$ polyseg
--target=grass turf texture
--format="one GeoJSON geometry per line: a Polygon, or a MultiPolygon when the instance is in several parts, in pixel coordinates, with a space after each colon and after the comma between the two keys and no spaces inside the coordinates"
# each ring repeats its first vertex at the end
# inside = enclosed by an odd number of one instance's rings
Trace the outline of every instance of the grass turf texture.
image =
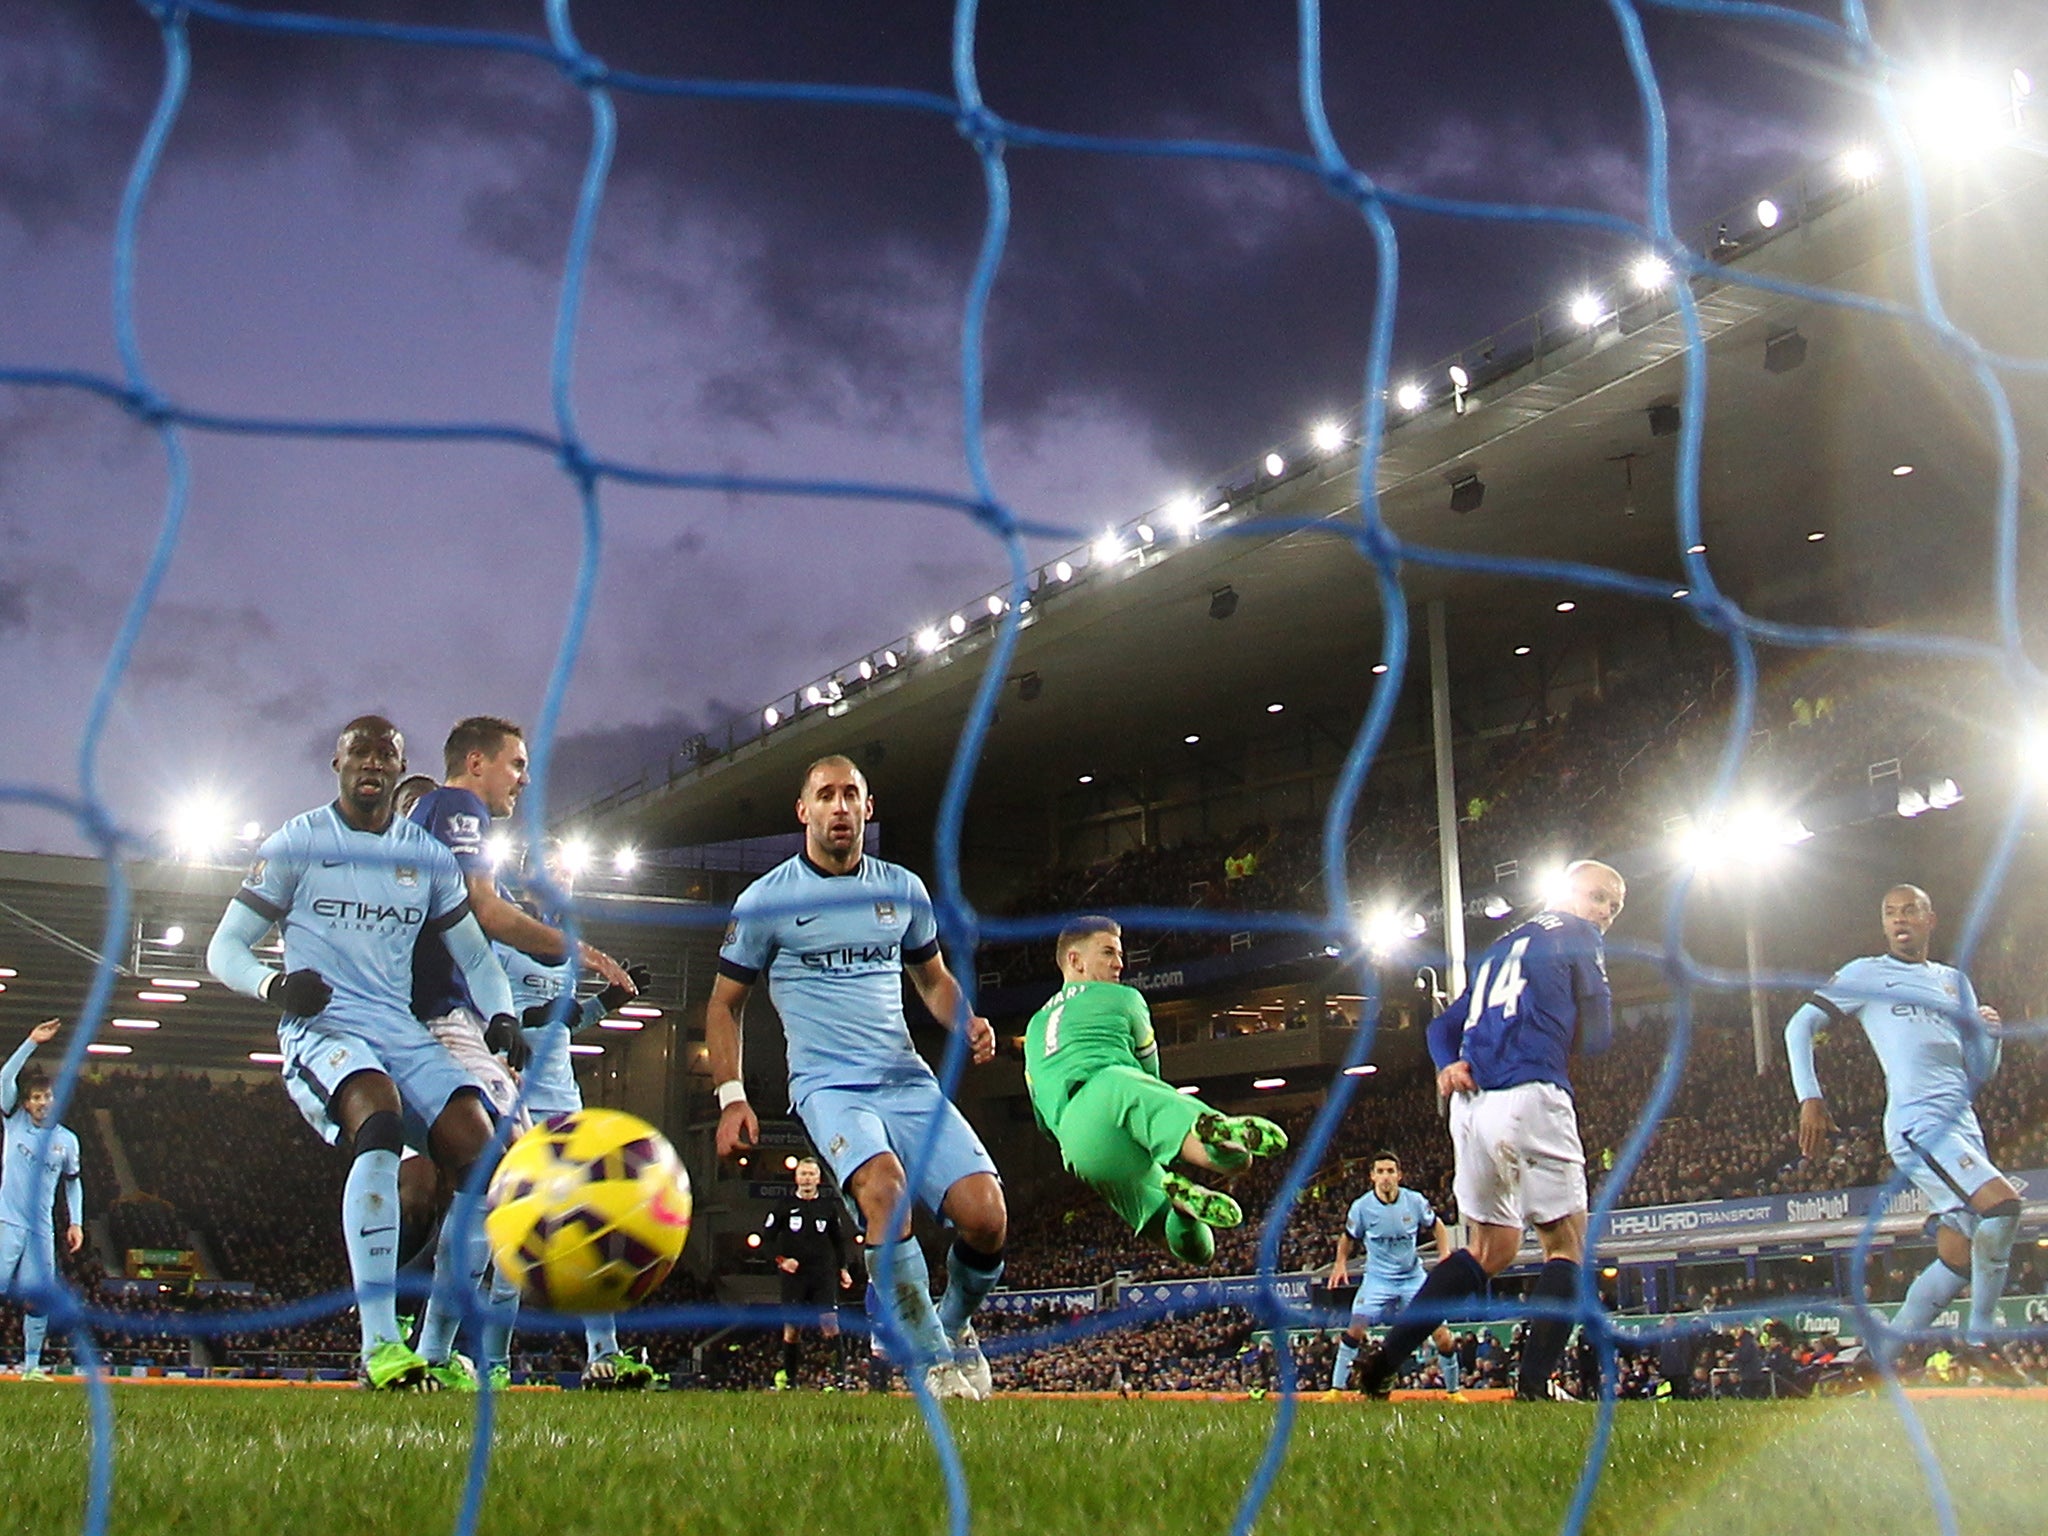
{"type": "MultiPolygon", "coordinates": [[[[943,1530],[943,1502],[935,1459],[908,1400],[836,1396],[516,1394],[502,1400],[483,1530],[569,1533],[831,1531],[837,1536],[943,1530]]],[[[374,1397],[357,1393],[116,1387],[118,1438],[112,1530],[125,1532],[418,1534],[452,1527],[470,1435],[471,1403],[451,1397],[374,1397]]],[[[1932,1530],[1935,1525],[1894,1412],[1880,1400],[1815,1404],[1624,1404],[1608,1471],[1587,1529],[1596,1533],[1932,1530]]],[[[1590,1408],[1552,1405],[1304,1403],[1286,1467],[1258,1527],[1261,1532],[1441,1532],[1449,1509],[1460,1532],[1553,1530],[1564,1511],[1593,1420],[1590,1408]]],[[[1011,1400],[954,1408],[979,1533],[1225,1531],[1275,1410],[1273,1403],[1011,1400]]],[[[2048,1529],[2048,1488],[2031,1469],[2048,1461],[2048,1403],[1977,1399],[1922,1403],[1967,1532],[2048,1529]]],[[[83,1505],[87,1410],[79,1389],[0,1387],[0,1506],[9,1530],[76,1530],[83,1505]]]]}

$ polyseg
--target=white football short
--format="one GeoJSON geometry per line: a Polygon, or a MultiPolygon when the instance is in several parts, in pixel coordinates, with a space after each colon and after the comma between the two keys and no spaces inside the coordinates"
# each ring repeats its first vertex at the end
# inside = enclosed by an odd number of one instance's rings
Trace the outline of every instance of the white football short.
{"type": "Polygon", "coordinates": [[[1551,1083],[1535,1082],[1453,1096],[1450,1121],[1456,1164],[1454,1191],[1462,1219],[1521,1229],[1525,1222],[1541,1225],[1588,1209],[1584,1154],[1578,1133],[1574,1101],[1566,1089],[1551,1083]]]}
{"type": "Polygon", "coordinates": [[[481,1088],[490,1107],[500,1119],[511,1115],[513,1140],[532,1127],[531,1113],[518,1106],[519,1082],[502,1059],[490,1051],[485,1041],[483,1023],[467,1010],[459,1008],[428,1023],[428,1030],[481,1088]]]}

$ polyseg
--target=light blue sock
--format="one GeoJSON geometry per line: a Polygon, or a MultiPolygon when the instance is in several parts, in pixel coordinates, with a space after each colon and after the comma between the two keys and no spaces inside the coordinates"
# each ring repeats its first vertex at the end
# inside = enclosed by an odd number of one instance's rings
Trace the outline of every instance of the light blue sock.
{"type": "Polygon", "coordinates": [[[1456,1394],[1460,1389],[1461,1376],[1459,1359],[1454,1349],[1451,1353],[1439,1353],[1438,1362],[1446,1393],[1456,1394]]]}
{"type": "Polygon", "coordinates": [[[481,1199],[464,1191],[454,1194],[443,1222],[435,1259],[433,1289],[421,1327],[419,1351],[430,1363],[445,1363],[453,1349],[462,1318],[473,1297],[482,1303],[489,1252],[478,1206],[481,1199]]]}
{"type": "Polygon", "coordinates": [[[366,1355],[375,1344],[399,1339],[395,1288],[399,1214],[398,1184],[399,1154],[393,1150],[365,1150],[354,1156],[345,1183],[342,1202],[343,1233],[360,1319],[362,1347],[366,1355]]]}
{"type": "Polygon", "coordinates": [[[516,1288],[498,1272],[494,1263],[489,1272],[489,1311],[482,1330],[485,1370],[501,1366],[509,1369],[511,1342],[519,1305],[519,1294],[516,1288]]]}
{"type": "Polygon", "coordinates": [[[24,1348],[24,1372],[41,1369],[41,1354],[47,1331],[47,1319],[42,1315],[32,1312],[25,1312],[23,1320],[24,1348]]]}
{"type": "Polygon", "coordinates": [[[946,1336],[930,1294],[930,1280],[927,1260],[914,1236],[891,1244],[876,1255],[876,1275],[889,1274],[893,1283],[884,1298],[892,1304],[892,1314],[907,1338],[916,1363],[925,1364],[951,1356],[946,1336]]]}
{"type": "Polygon", "coordinates": [[[586,1346],[586,1356],[588,1363],[619,1354],[615,1317],[607,1316],[587,1316],[584,1327],[586,1346]]]}
{"type": "Polygon", "coordinates": [[[2019,1220],[2017,1213],[1981,1216],[1972,1240],[1971,1288],[1971,1307],[1966,1339],[1975,1346],[1988,1342],[1989,1333],[1999,1327],[1998,1304],[2006,1286],[2011,1251],[2017,1235],[2019,1220]]]}
{"type": "Polygon", "coordinates": [[[949,1250],[947,1260],[948,1283],[941,1305],[941,1324],[948,1339],[957,1338],[961,1330],[1001,1279],[1005,1268],[1003,1256],[1000,1252],[991,1258],[968,1248],[956,1239],[949,1250]]]}
{"type": "MultiPolygon", "coordinates": [[[[1970,1277],[1959,1273],[1937,1258],[1914,1280],[1892,1321],[1892,1328],[1900,1333],[1909,1334],[1928,1328],[1939,1313],[1962,1292],[1970,1277]]],[[[1894,1359],[1901,1340],[1887,1338],[1880,1347],[1887,1360],[1894,1359]]]]}
{"type": "Polygon", "coordinates": [[[1353,1344],[1347,1338],[1340,1340],[1337,1349],[1331,1384],[1333,1389],[1340,1391],[1348,1389],[1352,1371],[1360,1347],[1353,1344]]]}

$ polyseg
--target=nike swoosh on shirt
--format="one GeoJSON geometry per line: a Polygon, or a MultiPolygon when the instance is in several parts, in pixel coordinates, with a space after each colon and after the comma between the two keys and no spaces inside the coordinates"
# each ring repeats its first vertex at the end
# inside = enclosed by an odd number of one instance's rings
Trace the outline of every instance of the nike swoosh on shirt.
{"type": "Polygon", "coordinates": [[[326,868],[340,867],[349,862],[345,859],[322,859],[322,866],[326,868]]]}
{"type": "Polygon", "coordinates": [[[395,1225],[376,1228],[364,1227],[359,1229],[359,1236],[366,1237],[396,1231],[395,1225]]]}
{"type": "Polygon", "coordinates": [[[800,917],[795,919],[795,926],[804,926],[812,922],[816,921],[819,915],[815,914],[807,917],[800,917]]]}

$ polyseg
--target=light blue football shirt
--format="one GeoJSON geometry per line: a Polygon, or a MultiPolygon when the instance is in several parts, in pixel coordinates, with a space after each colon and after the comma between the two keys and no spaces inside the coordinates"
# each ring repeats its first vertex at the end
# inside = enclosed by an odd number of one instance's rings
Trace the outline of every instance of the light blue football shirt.
{"type": "Polygon", "coordinates": [[[291,819],[265,840],[235,899],[281,928],[286,972],[315,968],[333,989],[333,998],[320,1017],[324,1025],[347,1025],[369,1036],[421,1029],[412,1012],[413,954],[421,933],[444,933],[470,912],[466,883],[451,851],[428,831],[403,818],[395,818],[382,835],[356,830],[330,804],[291,819]]]}
{"type": "Polygon", "coordinates": [[[789,1093],[794,1105],[815,1089],[880,1086],[933,1080],[933,1074],[912,1043],[902,1003],[902,966],[922,963],[938,953],[935,921],[925,884],[909,870],[868,854],[847,875],[830,875],[799,853],[762,876],[738,896],[720,953],[720,972],[750,986],[765,972],[773,1005],[782,1020],[788,1047],[789,1093]]]}
{"type": "Polygon", "coordinates": [[[508,945],[492,945],[512,989],[515,1013],[523,1018],[529,1008],[569,1001],[550,1011],[555,1020],[542,1028],[522,1030],[532,1056],[521,1074],[527,1105],[535,1116],[568,1113],[582,1108],[580,1089],[575,1078],[569,1044],[572,1033],[594,1022],[599,1013],[593,1000],[580,1005],[574,998],[578,963],[568,959],[551,967],[508,945]]]}
{"type": "Polygon", "coordinates": [[[16,1086],[19,1071],[34,1049],[35,1042],[25,1039],[0,1070],[0,1112],[4,1112],[4,1166],[0,1166],[0,1222],[42,1233],[53,1233],[53,1208],[59,1180],[70,1180],[67,1190],[68,1210],[73,1224],[82,1221],[82,1204],[79,1197],[80,1143],[72,1129],[60,1125],[50,1128],[47,1136],[20,1104],[16,1086]]]}
{"type": "MultiPolygon", "coordinates": [[[[1888,1088],[1884,1126],[1887,1138],[1919,1126],[1976,1125],[1971,1100],[1996,1070],[2000,1047],[1977,1016],[1978,1001],[1968,977],[1954,967],[1936,962],[1910,963],[1887,954],[1851,960],[1814,994],[1816,1004],[1840,1017],[1858,1019],[1882,1067],[1888,1088]]],[[[1821,1097],[1809,1035],[1796,1040],[1788,1030],[1789,1057],[1796,1092],[1801,1099],[1821,1097]]]]}
{"type": "Polygon", "coordinates": [[[1384,1202],[1370,1189],[1352,1204],[1346,1217],[1345,1230],[1354,1241],[1365,1243],[1365,1281],[1409,1280],[1422,1271],[1418,1245],[1425,1237],[1433,1238],[1437,1218],[1429,1201],[1415,1190],[1402,1188],[1393,1202],[1384,1202]]]}

